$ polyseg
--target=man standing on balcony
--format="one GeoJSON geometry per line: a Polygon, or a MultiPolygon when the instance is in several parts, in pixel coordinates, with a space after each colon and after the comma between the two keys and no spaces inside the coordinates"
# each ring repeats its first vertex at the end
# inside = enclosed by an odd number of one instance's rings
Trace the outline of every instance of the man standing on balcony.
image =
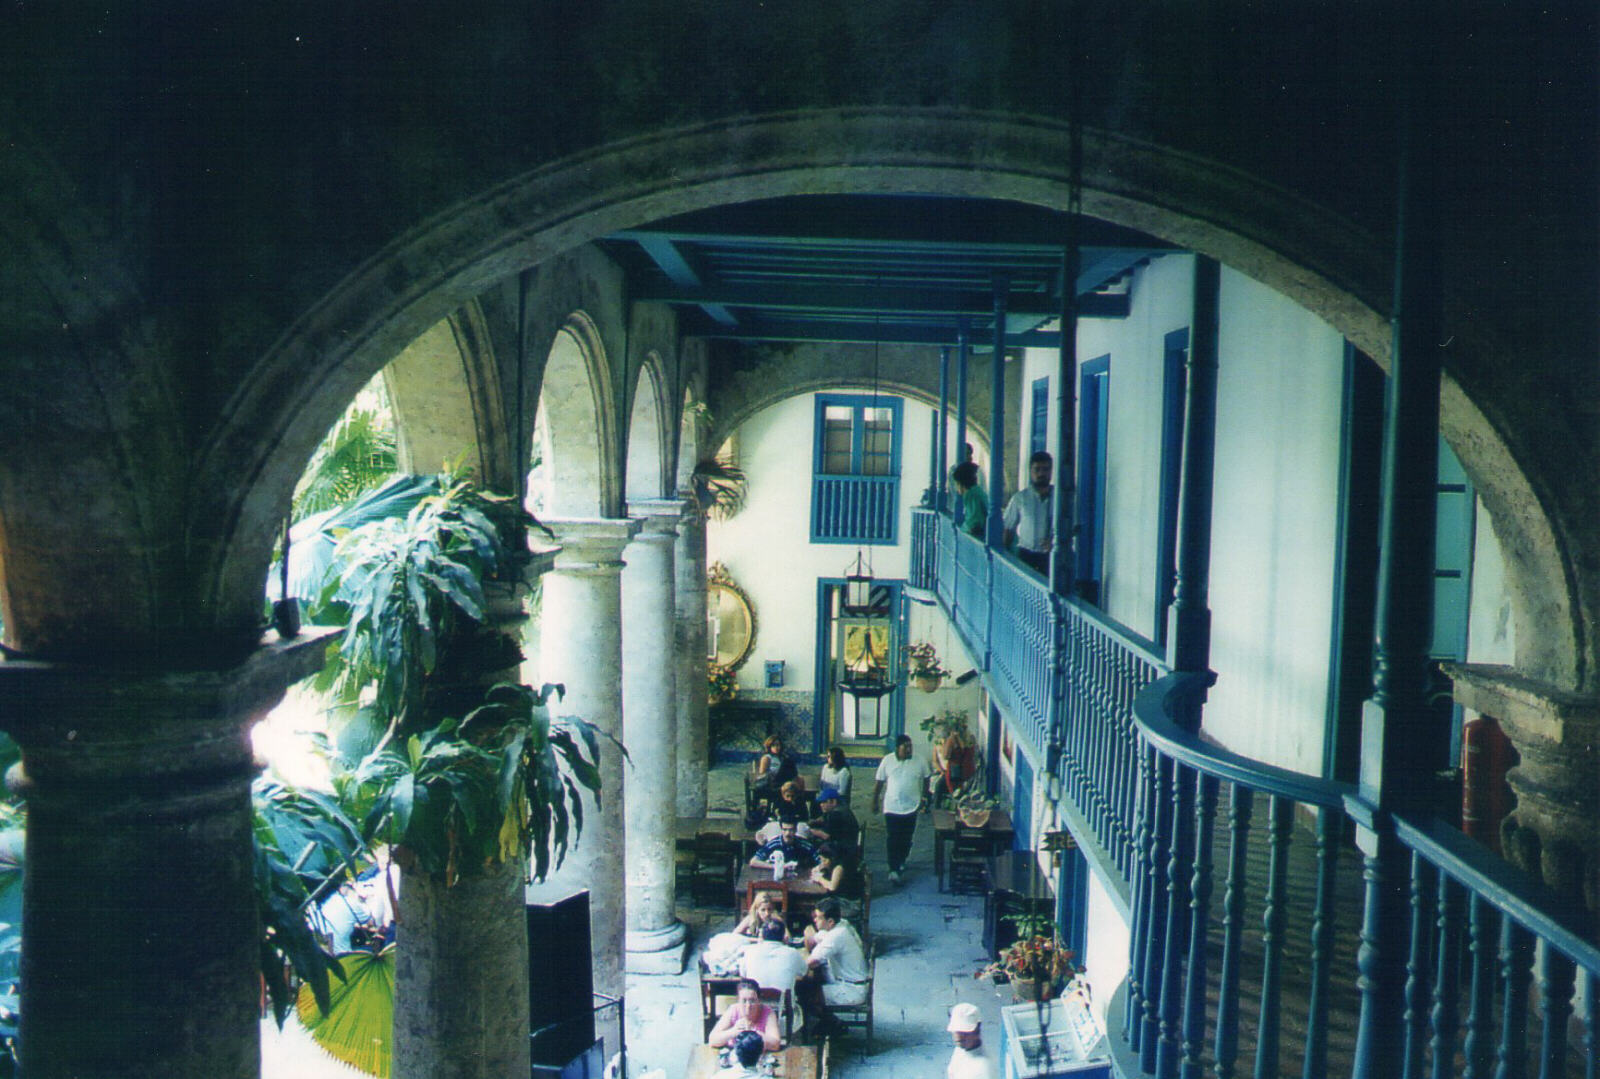
{"type": "Polygon", "coordinates": [[[1047,452],[1039,450],[1030,457],[1029,473],[1030,485],[1017,491],[1005,506],[1003,518],[1005,544],[1009,547],[1013,545],[1020,560],[1041,574],[1048,575],[1053,523],[1052,496],[1053,457],[1047,452]]]}
{"type": "Polygon", "coordinates": [[[927,765],[913,757],[911,737],[902,734],[897,737],[894,754],[882,759],[876,772],[873,799],[873,813],[882,811],[884,815],[888,867],[890,879],[896,884],[900,883],[912,842],[926,779],[931,774],[927,765]]]}

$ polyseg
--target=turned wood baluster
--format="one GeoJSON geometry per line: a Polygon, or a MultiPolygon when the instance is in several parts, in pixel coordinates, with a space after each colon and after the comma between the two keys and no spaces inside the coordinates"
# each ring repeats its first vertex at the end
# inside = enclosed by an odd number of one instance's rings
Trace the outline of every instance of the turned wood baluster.
{"type": "Polygon", "coordinates": [[[1567,955],[1546,943],[1538,964],[1538,981],[1544,1012],[1540,1060],[1540,1079],[1561,1079],[1566,1074],[1568,1022],[1572,1014],[1572,998],[1575,981],[1575,965],[1567,955]]]}
{"type": "Polygon", "coordinates": [[[1433,922],[1431,883],[1432,869],[1418,854],[1412,853],[1410,883],[1411,922],[1405,991],[1405,1045],[1403,1079],[1421,1079],[1427,1032],[1431,930],[1433,922]]]}
{"type": "Polygon", "coordinates": [[[1215,1053],[1217,1079],[1233,1079],[1238,1048],[1240,966],[1242,953],[1244,900],[1247,877],[1248,842],[1253,804],[1253,792],[1248,788],[1233,784],[1230,796],[1229,829],[1230,834],[1228,875],[1224,900],[1224,946],[1219,974],[1215,1053]]]}
{"type": "Polygon", "coordinates": [[[1331,967],[1335,911],[1335,892],[1338,846],[1343,820],[1343,816],[1327,806],[1318,808],[1316,840],[1317,876],[1316,896],[1310,940],[1311,952],[1310,985],[1303,1079],[1322,1079],[1326,1072],[1328,1013],[1328,986],[1331,967]]]}
{"type": "MultiPolygon", "coordinates": [[[[1154,773],[1156,749],[1142,743],[1139,758],[1138,806],[1135,822],[1134,852],[1135,864],[1131,879],[1131,895],[1132,925],[1136,927],[1144,924],[1147,917],[1149,850],[1155,791],[1154,773]]],[[[1132,936],[1126,1012],[1124,1029],[1131,1048],[1137,1051],[1140,1047],[1144,996],[1143,986],[1146,939],[1142,933],[1134,932],[1132,936]]]]}
{"type": "Polygon", "coordinates": [[[1463,1079],[1488,1079],[1493,1051],[1491,1029],[1494,994],[1494,942],[1497,913],[1487,901],[1477,894],[1471,896],[1469,920],[1469,943],[1471,954],[1471,993],[1464,1046],[1465,1064],[1463,1079]]]}
{"type": "Polygon", "coordinates": [[[1281,971],[1285,944],[1284,939],[1287,914],[1287,872],[1294,803],[1286,797],[1275,795],[1270,800],[1268,841],[1269,847],[1268,883],[1263,912],[1263,970],[1254,1079],[1277,1079],[1281,1017],[1281,971]]]}
{"type": "Polygon", "coordinates": [[[1219,785],[1215,777],[1202,774],[1198,776],[1198,794],[1195,807],[1195,845],[1193,876],[1190,888],[1190,919],[1182,1049],[1181,1079],[1200,1079],[1203,1073],[1202,1057],[1204,1052],[1207,970],[1207,945],[1211,895],[1213,891],[1213,829],[1219,785]]]}
{"type": "Polygon", "coordinates": [[[1144,990],[1145,996],[1140,1039],[1140,1068],[1149,1075],[1155,1072],[1158,1042],[1162,983],[1165,961],[1164,949],[1168,899],[1166,876],[1171,834],[1170,804],[1173,763],[1158,755],[1155,766],[1155,812],[1152,822],[1151,861],[1147,875],[1148,898],[1147,904],[1148,920],[1136,930],[1147,936],[1144,972],[1144,990]]]}
{"type": "Polygon", "coordinates": [[[1500,977],[1503,988],[1501,1029],[1494,1075],[1496,1079],[1523,1079],[1526,1069],[1528,1004],[1534,943],[1532,934],[1508,916],[1503,916],[1501,922],[1500,947],[1500,977]]]}
{"type": "Polygon", "coordinates": [[[1459,1024],[1459,979],[1461,960],[1461,939],[1464,928],[1461,907],[1462,888],[1442,873],[1439,883],[1437,910],[1438,954],[1433,992],[1431,1053],[1432,1057],[1432,1079],[1452,1079],[1459,1024]]]}
{"type": "Polygon", "coordinates": [[[1163,949],[1165,960],[1161,990],[1161,1032],[1157,1058],[1157,1075],[1162,1079],[1176,1079],[1180,1060],[1184,997],[1182,976],[1188,923],[1191,916],[1189,887],[1192,874],[1193,818],[1193,786],[1197,774],[1174,761],[1172,789],[1172,836],[1167,872],[1167,911],[1163,949]]]}

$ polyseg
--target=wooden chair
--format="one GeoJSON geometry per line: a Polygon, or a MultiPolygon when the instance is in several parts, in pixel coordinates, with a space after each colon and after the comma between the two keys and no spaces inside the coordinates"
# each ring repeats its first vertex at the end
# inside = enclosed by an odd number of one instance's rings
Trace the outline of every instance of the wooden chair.
{"type": "Polygon", "coordinates": [[[696,904],[710,906],[732,906],[734,902],[734,889],[737,877],[739,845],[726,833],[705,832],[695,836],[690,874],[690,890],[696,904]]]}
{"type": "Polygon", "coordinates": [[[865,985],[865,996],[860,1004],[828,1004],[829,1015],[847,1028],[856,1027],[865,1028],[865,1051],[870,1052],[873,1038],[873,998],[875,978],[875,943],[865,943],[868,975],[865,985]]]}
{"type": "Polygon", "coordinates": [[[983,829],[967,827],[957,823],[952,841],[948,869],[949,891],[954,894],[985,894],[987,890],[985,880],[990,841],[983,829]]]}
{"type": "Polygon", "coordinates": [[[709,1035],[721,1016],[737,1000],[737,975],[728,976],[712,974],[701,959],[699,966],[699,981],[703,1023],[702,1040],[709,1035]]]}
{"type": "Polygon", "coordinates": [[[751,880],[747,882],[744,910],[748,911],[755,901],[759,893],[767,893],[776,913],[787,922],[790,909],[788,886],[787,881],[751,880]]]}
{"type": "Polygon", "coordinates": [[[860,868],[862,887],[858,932],[864,941],[868,941],[870,934],[870,917],[873,888],[870,867],[864,864],[860,868]]]}
{"type": "Polygon", "coordinates": [[[791,1044],[793,1040],[794,1022],[794,1002],[792,989],[760,988],[759,993],[761,1000],[769,1006],[777,1008],[781,1019],[783,1041],[785,1045],[791,1044]]]}

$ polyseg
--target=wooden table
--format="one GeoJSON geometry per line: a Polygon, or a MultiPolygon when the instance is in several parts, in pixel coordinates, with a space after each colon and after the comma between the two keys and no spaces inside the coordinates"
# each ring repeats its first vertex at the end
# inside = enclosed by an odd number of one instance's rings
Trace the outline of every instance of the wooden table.
{"type": "MultiPolygon", "coordinates": [[[[934,809],[931,814],[934,832],[934,864],[938,889],[942,892],[945,888],[944,875],[946,845],[953,841],[958,820],[957,815],[951,810],[934,809]]],[[[1009,849],[1014,839],[1014,826],[1008,811],[998,808],[992,811],[984,829],[990,845],[990,854],[1009,849]]]]}
{"type": "MultiPolygon", "coordinates": [[[[762,1074],[768,1074],[765,1070],[766,1057],[771,1056],[776,1060],[776,1069],[772,1074],[779,1079],[818,1079],[818,1056],[815,1048],[806,1046],[791,1046],[770,1054],[764,1054],[756,1070],[762,1074]]],[[[722,1068],[717,1049],[703,1044],[692,1046],[686,1066],[685,1079],[712,1079],[722,1068]]]]}

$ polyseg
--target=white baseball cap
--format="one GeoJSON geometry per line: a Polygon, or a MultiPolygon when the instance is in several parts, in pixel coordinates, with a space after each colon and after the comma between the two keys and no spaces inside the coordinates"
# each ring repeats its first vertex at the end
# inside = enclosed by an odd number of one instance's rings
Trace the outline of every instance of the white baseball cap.
{"type": "Polygon", "coordinates": [[[952,1006],[947,1031],[954,1033],[968,1033],[978,1030],[981,1021],[980,1011],[975,1004],[962,1002],[952,1006]]]}

